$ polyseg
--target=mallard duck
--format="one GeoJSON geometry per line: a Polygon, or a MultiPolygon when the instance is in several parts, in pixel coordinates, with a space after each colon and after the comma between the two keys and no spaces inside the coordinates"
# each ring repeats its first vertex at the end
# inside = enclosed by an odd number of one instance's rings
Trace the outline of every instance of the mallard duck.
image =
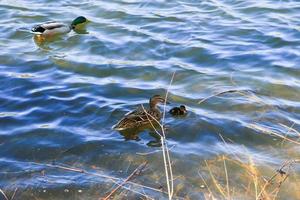
{"type": "Polygon", "coordinates": [[[47,23],[37,25],[32,28],[32,32],[35,34],[42,35],[52,35],[63,34],[67,33],[76,28],[77,25],[87,22],[87,20],[85,17],[81,16],[80,16],[75,19],[74,19],[70,25],[59,22],[45,22],[47,23]]]}
{"type": "Polygon", "coordinates": [[[155,122],[160,120],[162,115],[160,111],[157,106],[158,103],[167,103],[164,98],[159,95],[155,95],[149,99],[149,109],[144,109],[140,108],[131,112],[130,112],[123,117],[117,124],[113,126],[113,129],[120,131],[129,129],[138,128],[145,125],[151,125],[151,123],[156,124],[155,122]]]}
{"type": "Polygon", "coordinates": [[[172,108],[169,112],[170,114],[175,116],[186,115],[187,113],[186,107],[184,105],[180,105],[180,107],[176,107],[172,108]]]}

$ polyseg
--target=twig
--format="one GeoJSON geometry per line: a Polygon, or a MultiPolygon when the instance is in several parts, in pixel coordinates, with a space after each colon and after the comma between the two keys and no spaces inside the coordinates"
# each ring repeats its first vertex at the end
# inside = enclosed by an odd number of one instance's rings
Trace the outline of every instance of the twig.
{"type": "Polygon", "coordinates": [[[230,93],[236,93],[245,92],[249,92],[256,93],[252,90],[248,89],[241,90],[233,89],[232,90],[228,90],[220,92],[217,93],[207,97],[199,101],[198,104],[204,103],[203,102],[208,100],[209,99],[223,94],[230,93]]]}
{"type": "Polygon", "coordinates": [[[4,196],[5,200],[10,200],[8,198],[2,189],[0,189],[0,193],[4,196]]]}
{"type": "Polygon", "coordinates": [[[212,199],[215,200],[216,199],[213,194],[207,183],[201,173],[199,169],[198,172],[198,174],[204,183],[208,190],[210,195],[211,195],[212,199]]]}
{"type": "Polygon", "coordinates": [[[300,138],[300,132],[293,128],[295,124],[295,123],[294,121],[290,127],[285,125],[281,123],[278,124],[288,129],[289,132],[293,132],[299,136],[300,138]]]}
{"type": "Polygon", "coordinates": [[[159,136],[160,134],[161,139],[163,156],[165,171],[167,183],[167,187],[169,200],[171,200],[174,192],[173,176],[172,167],[169,151],[168,146],[166,139],[166,135],[165,134],[163,124],[164,126],[164,122],[166,110],[166,106],[169,90],[172,84],[175,74],[175,72],[174,72],[170,81],[165,97],[164,108],[163,112],[162,123],[161,123],[146,111],[142,104],[142,108],[143,110],[146,114],[147,118],[150,123],[152,127],[159,136]],[[161,133],[159,133],[155,127],[150,119],[150,118],[156,122],[160,127],[161,131],[161,133]]]}
{"type": "MultiPolygon", "coordinates": [[[[234,155],[235,159],[242,163],[242,162],[238,156],[237,157],[236,153],[231,150],[224,138],[220,132],[219,135],[223,142],[226,148],[234,155]]],[[[225,139],[228,139],[230,142],[235,143],[233,141],[227,138],[225,139]]]]}
{"type": "Polygon", "coordinates": [[[230,195],[229,182],[227,168],[225,158],[223,155],[224,170],[225,172],[226,184],[227,188],[226,186],[227,190],[227,199],[230,200],[231,199],[230,195]]]}
{"type": "Polygon", "coordinates": [[[164,124],[166,110],[167,98],[168,98],[169,90],[172,84],[173,80],[175,76],[175,71],[172,75],[172,77],[169,84],[165,97],[164,107],[163,111],[162,124],[164,124]]]}
{"type": "Polygon", "coordinates": [[[14,192],[10,200],[13,200],[18,189],[19,188],[15,188],[14,192]]]}
{"type": "Polygon", "coordinates": [[[211,170],[209,165],[208,164],[206,160],[205,159],[205,163],[207,167],[211,178],[214,184],[218,190],[220,194],[225,198],[223,199],[226,199],[226,195],[223,189],[220,185],[219,183],[214,176],[211,170]]]}
{"type": "MultiPolygon", "coordinates": [[[[276,172],[272,177],[268,179],[261,190],[261,191],[258,195],[258,197],[262,196],[262,194],[266,189],[269,184],[280,174],[282,174],[279,172],[282,172],[285,167],[290,166],[294,163],[298,162],[296,161],[298,160],[288,160],[290,161],[286,161],[276,172]]],[[[278,187],[275,189],[279,190],[283,182],[287,179],[288,175],[289,174],[285,174],[285,176],[283,180],[279,182],[278,187]]]]}
{"type": "Polygon", "coordinates": [[[283,127],[288,129],[284,136],[285,137],[283,141],[282,139],[281,145],[281,147],[284,143],[289,134],[292,130],[295,130],[293,128],[295,124],[295,122],[293,122],[293,124],[289,127],[283,124],[279,123],[279,125],[283,126],[283,127]]]}
{"type": "MultiPolygon", "coordinates": [[[[55,164],[56,165],[51,164],[35,163],[37,162],[33,163],[32,164],[44,166],[70,171],[79,173],[83,173],[89,175],[104,178],[106,178],[110,180],[116,184],[120,184],[117,182],[122,180],[122,179],[110,176],[104,175],[102,174],[89,172],[89,171],[78,168],[71,167],[67,167],[55,164]]],[[[144,185],[139,184],[134,182],[128,181],[127,182],[127,183],[135,186],[151,190],[156,192],[165,193],[160,190],[159,189],[144,185]]],[[[124,185],[123,187],[125,188],[124,185]]]]}
{"type": "Polygon", "coordinates": [[[254,129],[263,133],[269,134],[270,135],[274,135],[282,139],[284,139],[290,142],[300,145],[300,142],[297,141],[281,135],[282,134],[276,133],[278,132],[273,131],[270,129],[260,126],[257,124],[256,124],[252,123],[254,124],[249,124],[248,127],[252,129],[254,129]]]}
{"type": "MultiPolygon", "coordinates": [[[[154,150],[156,151],[146,152],[147,153],[138,152],[135,154],[139,155],[144,156],[152,154],[163,151],[161,150],[154,150]]],[[[176,145],[172,145],[169,149],[169,150],[173,149],[176,145]]]]}
{"type": "MultiPolygon", "coordinates": [[[[162,131],[164,138],[162,142],[164,143],[165,142],[167,158],[169,169],[171,184],[170,188],[170,192],[169,199],[172,199],[173,194],[174,190],[173,175],[172,167],[171,162],[168,146],[166,140],[165,131],[164,133],[164,129],[162,126],[162,131]]],[[[166,109],[166,105],[169,92],[171,86],[173,82],[175,75],[176,72],[174,72],[171,79],[165,96],[164,109],[163,115],[162,124],[164,124],[166,109]]]]}
{"type": "Polygon", "coordinates": [[[169,164],[169,170],[170,168],[172,172],[170,157],[167,155],[170,155],[165,153],[169,151],[167,145],[165,138],[164,128],[162,124],[145,110],[145,108],[141,104],[142,108],[146,114],[147,118],[155,132],[161,137],[163,157],[165,170],[166,177],[167,183],[167,187],[169,200],[171,200],[173,195],[173,174],[169,172],[168,167],[169,164]],[[159,125],[162,132],[162,134],[160,134],[158,130],[155,127],[149,117],[155,121],[159,125]],[[170,182],[172,183],[170,187],[170,182]],[[169,175],[170,173],[170,177],[169,179],[169,175]],[[171,188],[172,185],[172,190],[171,188]]]}
{"type": "MultiPolygon", "coordinates": [[[[45,166],[57,168],[66,170],[76,172],[82,173],[86,173],[86,171],[82,169],[67,167],[59,165],[45,164],[44,164],[45,166]]],[[[108,178],[107,176],[103,175],[103,177],[108,178]]]]}
{"type": "Polygon", "coordinates": [[[108,200],[116,191],[130,180],[134,178],[134,176],[139,175],[146,166],[147,164],[147,162],[145,162],[143,163],[136,168],[125,180],[114,189],[104,198],[100,198],[99,200],[108,200]]]}

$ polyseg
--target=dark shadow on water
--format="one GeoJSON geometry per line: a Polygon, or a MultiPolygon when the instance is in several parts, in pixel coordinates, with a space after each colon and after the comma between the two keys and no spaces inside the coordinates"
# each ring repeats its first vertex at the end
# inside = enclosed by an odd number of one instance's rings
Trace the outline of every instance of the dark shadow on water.
{"type": "Polygon", "coordinates": [[[140,141],[141,140],[139,136],[140,133],[146,131],[148,132],[149,136],[152,136],[150,137],[154,139],[147,142],[147,146],[152,147],[159,147],[161,146],[161,142],[160,135],[158,135],[152,127],[143,127],[141,128],[133,129],[129,129],[121,131],[118,132],[123,136],[125,141],[133,140],[138,141],[140,141]]]}
{"type": "Polygon", "coordinates": [[[161,147],[161,140],[160,135],[158,135],[155,131],[153,132],[149,132],[149,135],[155,139],[150,141],[147,143],[148,146],[153,147],[161,147]]]}

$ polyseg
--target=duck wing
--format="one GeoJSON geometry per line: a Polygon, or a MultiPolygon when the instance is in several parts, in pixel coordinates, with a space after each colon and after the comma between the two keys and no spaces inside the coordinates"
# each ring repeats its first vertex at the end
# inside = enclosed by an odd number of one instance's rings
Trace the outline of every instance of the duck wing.
{"type": "Polygon", "coordinates": [[[143,125],[146,124],[150,123],[150,121],[154,121],[153,117],[157,120],[161,119],[160,118],[160,113],[155,112],[151,110],[145,110],[141,108],[138,109],[127,114],[116,124],[113,128],[117,130],[121,130],[138,127],[143,125]],[[150,115],[152,116],[149,116],[150,115]]]}
{"type": "Polygon", "coordinates": [[[60,28],[66,26],[65,24],[58,22],[49,22],[39,25],[47,30],[51,30],[56,28],[60,28]]]}
{"type": "Polygon", "coordinates": [[[32,32],[35,33],[41,34],[45,31],[48,30],[52,30],[58,28],[65,27],[66,25],[62,23],[58,22],[56,22],[50,21],[52,22],[47,22],[43,24],[40,24],[36,25],[32,28],[32,32]]]}
{"type": "Polygon", "coordinates": [[[149,109],[147,110],[140,107],[138,109],[128,113],[124,118],[133,119],[137,121],[138,122],[147,122],[155,120],[153,119],[154,117],[156,120],[160,120],[161,114],[158,110],[151,110],[149,109]]]}

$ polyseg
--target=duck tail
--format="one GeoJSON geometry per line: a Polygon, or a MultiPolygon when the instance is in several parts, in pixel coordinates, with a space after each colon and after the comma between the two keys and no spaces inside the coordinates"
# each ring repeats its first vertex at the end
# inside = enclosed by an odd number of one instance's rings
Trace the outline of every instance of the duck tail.
{"type": "Polygon", "coordinates": [[[126,122],[128,121],[127,118],[124,118],[122,119],[113,126],[112,129],[119,131],[121,131],[127,129],[126,122]]]}
{"type": "Polygon", "coordinates": [[[34,26],[31,30],[32,32],[37,34],[41,34],[47,29],[44,28],[40,25],[38,25],[34,26]]]}
{"type": "Polygon", "coordinates": [[[120,131],[125,130],[125,128],[124,127],[120,127],[119,124],[117,124],[113,126],[112,127],[113,130],[120,131]]]}

